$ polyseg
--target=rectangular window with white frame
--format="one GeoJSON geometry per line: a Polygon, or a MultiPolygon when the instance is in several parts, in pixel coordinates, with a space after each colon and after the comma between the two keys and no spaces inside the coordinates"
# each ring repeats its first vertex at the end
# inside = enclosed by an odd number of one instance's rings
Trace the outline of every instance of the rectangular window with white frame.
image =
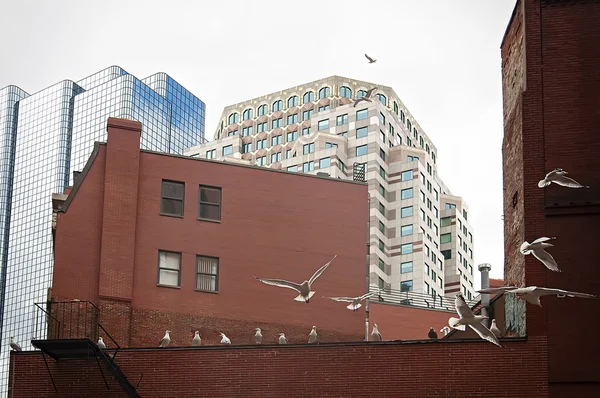
{"type": "Polygon", "coordinates": [[[181,253],[168,251],[159,250],[158,255],[158,286],[173,287],[180,287],[181,277],[181,253]]]}

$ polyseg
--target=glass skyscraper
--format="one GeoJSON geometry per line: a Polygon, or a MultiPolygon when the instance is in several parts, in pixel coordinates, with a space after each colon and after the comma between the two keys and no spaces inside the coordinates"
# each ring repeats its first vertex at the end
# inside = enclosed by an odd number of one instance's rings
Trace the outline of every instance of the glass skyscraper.
{"type": "Polygon", "coordinates": [[[81,171],[93,149],[94,141],[106,141],[106,125],[108,117],[118,117],[140,121],[142,125],[141,147],[148,150],[181,154],[185,148],[204,142],[205,104],[165,73],[158,73],[141,80],[114,65],[77,82],[66,80],[31,95],[12,85],[0,90],[0,133],[2,137],[0,156],[0,254],[1,261],[0,306],[1,345],[0,350],[0,387],[5,397],[8,385],[9,339],[12,335],[25,351],[32,348],[29,342],[32,338],[44,338],[44,325],[37,325],[33,303],[46,301],[53,274],[52,221],[52,193],[60,193],[73,182],[72,171],[81,171]]]}

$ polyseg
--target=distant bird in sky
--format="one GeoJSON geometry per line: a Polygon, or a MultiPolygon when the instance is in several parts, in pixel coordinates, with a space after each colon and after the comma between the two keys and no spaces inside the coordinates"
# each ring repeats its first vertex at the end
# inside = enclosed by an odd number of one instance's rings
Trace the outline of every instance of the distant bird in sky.
{"type": "Polygon", "coordinates": [[[101,349],[106,349],[106,346],[104,342],[102,337],[99,337],[97,344],[97,346],[101,349]]]}
{"type": "Polygon", "coordinates": [[[170,330],[166,330],[165,336],[162,338],[159,344],[159,347],[163,348],[168,346],[169,345],[171,341],[170,336],[170,330]]]}
{"type": "Polygon", "coordinates": [[[351,303],[345,307],[350,310],[356,312],[362,305],[360,302],[379,293],[379,291],[372,291],[374,292],[369,292],[361,296],[355,297],[322,297],[327,298],[335,301],[342,302],[347,302],[351,303]]]}
{"type": "Polygon", "coordinates": [[[372,101],[371,97],[374,91],[377,90],[377,87],[374,87],[369,90],[368,90],[364,96],[356,99],[353,106],[354,107],[358,106],[356,105],[363,101],[368,102],[372,102],[372,101]]]}
{"type": "Polygon", "coordinates": [[[431,339],[438,339],[438,336],[436,332],[433,327],[430,327],[430,329],[428,333],[428,337],[431,339]]]}
{"type": "Polygon", "coordinates": [[[444,333],[444,336],[448,335],[448,333],[452,330],[447,326],[445,326],[439,331],[444,333]]]}
{"type": "Polygon", "coordinates": [[[201,344],[201,338],[199,334],[199,331],[195,331],[195,334],[192,340],[192,346],[200,346],[201,344]]]}
{"type": "Polygon", "coordinates": [[[378,325],[375,323],[374,322],[371,334],[371,340],[374,341],[382,341],[382,336],[378,329],[378,325]]]}
{"type": "Polygon", "coordinates": [[[565,177],[568,173],[561,168],[557,168],[547,174],[546,174],[545,178],[538,182],[538,187],[543,188],[553,183],[563,186],[571,188],[589,188],[589,186],[585,186],[579,183],[570,177],[565,177]]]}
{"type": "Polygon", "coordinates": [[[292,282],[286,280],[276,279],[267,279],[261,278],[254,276],[256,279],[265,284],[275,286],[293,289],[300,293],[294,300],[297,301],[303,301],[309,303],[310,298],[316,293],[311,290],[313,284],[316,280],[334,260],[337,256],[336,254],[331,260],[316,271],[309,280],[306,280],[300,284],[292,282]]]}
{"type": "Polygon", "coordinates": [[[260,327],[255,329],[256,332],[254,336],[254,342],[257,344],[261,344],[263,336],[262,335],[260,327]]]}
{"type": "Polygon", "coordinates": [[[492,319],[490,330],[497,338],[502,337],[502,333],[497,326],[496,321],[496,319],[492,319]]]}
{"type": "Polygon", "coordinates": [[[11,348],[15,351],[22,351],[22,349],[19,344],[15,342],[13,336],[10,337],[10,341],[9,343],[11,348]]]}
{"type": "Polygon", "coordinates": [[[560,298],[565,297],[570,297],[594,299],[599,299],[600,296],[584,293],[575,292],[553,288],[546,288],[534,286],[519,288],[511,286],[506,287],[488,288],[479,290],[478,293],[498,293],[502,292],[522,295],[525,300],[530,303],[541,307],[540,296],[556,296],[560,298]]]}
{"type": "Polygon", "coordinates": [[[497,338],[486,326],[481,323],[484,320],[489,318],[487,316],[475,315],[473,314],[471,309],[467,304],[463,296],[460,293],[456,295],[455,302],[455,308],[460,318],[451,317],[448,322],[450,327],[463,331],[465,331],[466,324],[477,333],[481,338],[490,342],[500,347],[502,347],[497,338]]]}
{"type": "Polygon", "coordinates": [[[550,270],[556,272],[562,272],[559,268],[554,258],[547,252],[543,249],[545,248],[555,246],[545,241],[556,239],[555,237],[550,238],[546,237],[541,237],[530,243],[526,241],[521,245],[520,250],[523,255],[531,254],[546,266],[550,270]]]}
{"type": "Polygon", "coordinates": [[[311,331],[309,334],[308,339],[308,343],[311,344],[316,342],[318,337],[316,329],[316,326],[313,326],[311,331]]]}
{"type": "Polygon", "coordinates": [[[374,59],[369,56],[366,53],[364,54],[367,59],[368,59],[369,63],[369,64],[374,63],[378,60],[376,60],[374,59]]]}
{"type": "Polygon", "coordinates": [[[280,344],[288,344],[288,341],[284,333],[280,333],[279,335],[278,342],[280,344]]]}
{"type": "Polygon", "coordinates": [[[222,338],[220,343],[223,344],[231,344],[231,340],[223,333],[220,333],[220,335],[222,338]]]}

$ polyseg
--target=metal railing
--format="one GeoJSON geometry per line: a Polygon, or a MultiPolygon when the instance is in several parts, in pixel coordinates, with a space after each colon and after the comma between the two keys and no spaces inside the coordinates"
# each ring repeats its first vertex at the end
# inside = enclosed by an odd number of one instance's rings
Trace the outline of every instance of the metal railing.
{"type": "MultiPolygon", "coordinates": [[[[391,304],[410,306],[424,308],[443,310],[451,312],[455,312],[454,299],[453,297],[441,297],[425,293],[412,291],[404,291],[388,288],[383,288],[379,294],[371,297],[370,300],[371,303],[381,302],[391,304]]],[[[480,300],[480,295],[478,295],[467,301],[467,304],[471,307],[475,306],[480,300]]],[[[378,287],[371,285],[370,287],[370,291],[379,291],[378,287]]]]}
{"type": "Polygon", "coordinates": [[[35,316],[35,332],[34,336],[38,339],[42,338],[47,339],[64,339],[87,338],[95,342],[98,340],[100,323],[99,325],[100,312],[99,308],[90,301],[83,301],[75,300],[59,302],[51,301],[43,303],[33,303],[37,309],[35,316]]]}

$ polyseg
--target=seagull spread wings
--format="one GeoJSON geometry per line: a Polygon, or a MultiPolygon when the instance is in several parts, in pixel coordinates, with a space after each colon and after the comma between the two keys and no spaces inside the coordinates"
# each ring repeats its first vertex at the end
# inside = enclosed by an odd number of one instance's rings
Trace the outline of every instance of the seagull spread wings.
{"type": "Polygon", "coordinates": [[[504,286],[506,287],[488,288],[482,289],[477,291],[478,293],[489,294],[502,293],[516,289],[518,288],[514,286],[504,286]]]}
{"type": "Polygon", "coordinates": [[[299,292],[300,290],[300,284],[284,280],[278,279],[270,279],[260,278],[255,276],[256,279],[261,282],[265,284],[280,287],[289,288],[295,290],[299,292]]]}
{"type": "Polygon", "coordinates": [[[312,285],[316,280],[325,270],[335,259],[337,256],[338,255],[333,255],[335,256],[331,260],[316,271],[313,275],[308,281],[309,285],[312,285]]]}
{"type": "Polygon", "coordinates": [[[500,347],[502,347],[502,346],[495,335],[491,332],[491,330],[481,323],[478,323],[474,324],[469,324],[469,325],[481,338],[490,342],[500,347]]]}
{"type": "Polygon", "coordinates": [[[455,302],[455,308],[458,314],[461,318],[473,318],[474,316],[471,309],[466,303],[464,300],[460,299],[456,299],[455,302]]]}
{"type": "Polygon", "coordinates": [[[379,293],[379,292],[375,291],[374,292],[370,292],[358,297],[324,297],[335,301],[342,302],[348,302],[361,301],[367,298],[379,293]]]}
{"type": "Polygon", "coordinates": [[[365,56],[369,61],[369,63],[373,63],[377,61],[375,60],[366,54],[364,54],[365,56]]]}

